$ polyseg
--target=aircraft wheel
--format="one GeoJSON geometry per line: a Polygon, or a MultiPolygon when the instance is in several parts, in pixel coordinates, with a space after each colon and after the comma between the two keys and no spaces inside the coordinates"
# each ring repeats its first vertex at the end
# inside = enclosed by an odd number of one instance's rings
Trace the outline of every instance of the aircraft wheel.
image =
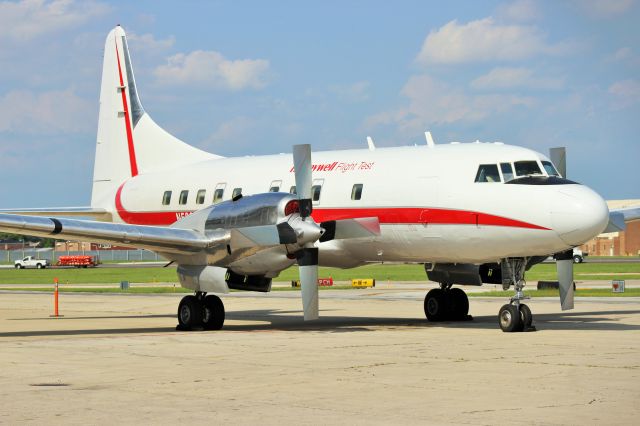
{"type": "Polygon", "coordinates": [[[522,327],[525,331],[531,329],[533,321],[533,316],[531,311],[529,307],[525,304],[520,304],[520,313],[521,317],[522,327]]]}
{"type": "Polygon", "coordinates": [[[468,298],[466,294],[462,289],[458,288],[451,288],[449,291],[447,296],[449,297],[450,307],[451,319],[460,321],[466,319],[468,314],[469,308],[469,303],[468,298]]]}
{"type": "Polygon", "coordinates": [[[202,309],[202,325],[205,330],[220,330],[224,324],[225,314],[224,304],[218,296],[213,295],[209,295],[205,297],[202,309]]]}
{"type": "Polygon", "coordinates": [[[424,306],[425,316],[431,321],[442,321],[447,319],[448,307],[448,297],[442,289],[437,288],[429,291],[425,297],[424,306]]]}
{"type": "Polygon", "coordinates": [[[523,324],[520,312],[516,306],[511,304],[506,304],[501,307],[499,314],[499,325],[503,332],[512,332],[521,331],[523,324]]]}
{"type": "Polygon", "coordinates": [[[200,301],[194,296],[190,295],[183,298],[179,304],[177,316],[178,318],[178,325],[177,329],[186,331],[202,326],[202,309],[200,305],[200,301]]]}

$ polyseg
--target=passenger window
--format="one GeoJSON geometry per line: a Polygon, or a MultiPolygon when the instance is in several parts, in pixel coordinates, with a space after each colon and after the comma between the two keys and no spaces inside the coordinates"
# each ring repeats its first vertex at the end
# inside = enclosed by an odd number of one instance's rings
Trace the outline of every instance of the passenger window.
{"type": "Polygon", "coordinates": [[[289,193],[292,194],[296,195],[297,193],[296,187],[295,185],[290,187],[289,193]]]}
{"type": "Polygon", "coordinates": [[[188,195],[189,191],[187,190],[182,190],[179,197],[179,203],[180,205],[184,205],[187,204],[188,199],[188,195]]]}
{"type": "Polygon", "coordinates": [[[351,196],[351,200],[360,200],[361,198],[363,186],[363,184],[354,184],[352,188],[351,196]]]}
{"type": "Polygon", "coordinates": [[[479,166],[475,180],[475,182],[500,182],[500,176],[498,170],[497,164],[488,164],[486,165],[481,165],[479,166]]]}
{"type": "Polygon", "coordinates": [[[204,204],[205,197],[206,193],[206,190],[205,189],[201,189],[199,190],[198,190],[196,198],[196,204],[204,204]]]}
{"type": "Polygon", "coordinates": [[[219,188],[214,191],[213,203],[215,204],[220,202],[221,201],[222,201],[224,193],[224,189],[219,188]]]}
{"type": "Polygon", "coordinates": [[[234,199],[240,195],[242,194],[242,188],[234,188],[232,194],[232,199],[234,199]]]}
{"type": "Polygon", "coordinates": [[[313,185],[311,189],[312,197],[312,201],[319,201],[320,199],[322,185],[313,185]]]}
{"type": "Polygon", "coordinates": [[[500,163],[500,165],[504,181],[505,182],[507,182],[513,179],[513,171],[512,167],[510,163],[500,163]]]}
{"type": "Polygon", "coordinates": [[[163,195],[162,202],[163,205],[169,205],[171,201],[171,199],[172,191],[165,191],[163,195]]]}
{"type": "Polygon", "coordinates": [[[273,181],[272,181],[269,188],[269,192],[279,192],[282,184],[282,180],[275,180],[273,181]]]}
{"type": "Polygon", "coordinates": [[[541,170],[536,161],[519,161],[514,163],[515,166],[516,176],[538,175],[542,174],[541,170]]]}
{"type": "Polygon", "coordinates": [[[559,176],[559,174],[552,163],[549,161],[542,161],[542,164],[545,170],[549,176],[559,176]]]}

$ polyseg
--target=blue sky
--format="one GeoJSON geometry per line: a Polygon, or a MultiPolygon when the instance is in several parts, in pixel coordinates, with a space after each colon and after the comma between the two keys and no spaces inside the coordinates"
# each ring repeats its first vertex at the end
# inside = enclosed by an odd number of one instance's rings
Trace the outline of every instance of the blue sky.
{"type": "Polygon", "coordinates": [[[300,2],[200,1],[196,2],[124,1],[32,0],[0,3],[0,199],[0,208],[87,205],[90,195],[104,37],[118,23],[127,30],[136,80],[144,107],[159,124],[190,144],[226,156],[288,152],[295,143],[312,143],[314,150],[366,147],[366,136],[371,135],[378,146],[424,144],[423,131],[431,130],[437,142],[501,141],[546,153],[551,146],[568,146],[568,177],[591,186],[607,199],[640,198],[640,123],[640,6],[638,0],[492,1],[404,1],[300,2]]]}

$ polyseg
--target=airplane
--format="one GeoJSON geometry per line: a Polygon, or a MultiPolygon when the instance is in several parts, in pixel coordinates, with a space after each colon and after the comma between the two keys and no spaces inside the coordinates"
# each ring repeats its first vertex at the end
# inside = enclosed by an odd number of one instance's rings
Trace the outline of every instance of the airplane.
{"type": "Polygon", "coordinates": [[[424,263],[427,277],[441,285],[425,294],[424,312],[429,321],[468,320],[469,304],[465,291],[452,285],[502,284],[505,290],[514,287],[515,295],[499,309],[498,324],[504,332],[533,330],[533,315],[524,301],[525,271],[555,253],[557,264],[562,310],[573,308],[572,248],[586,242],[608,228],[624,229],[624,216],[616,212],[610,213],[604,200],[590,188],[565,178],[564,150],[553,151],[554,162],[534,150],[498,143],[464,143],[436,144],[428,133],[426,146],[377,148],[369,138],[368,148],[312,153],[310,145],[294,145],[292,157],[287,154],[226,158],[197,149],[172,136],[153,121],[140,102],[125,32],[119,25],[108,34],[105,44],[91,204],[85,208],[3,210],[0,214],[0,230],[19,234],[126,245],[155,251],[176,265],[179,283],[195,293],[180,300],[177,315],[179,330],[222,329],[226,309],[218,295],[234,290],[268,292],[277,274],[297,263],[300,274],[304,320],[318,319],[318,265],[349,268],[370,263],[391,262],[424,263]]]}

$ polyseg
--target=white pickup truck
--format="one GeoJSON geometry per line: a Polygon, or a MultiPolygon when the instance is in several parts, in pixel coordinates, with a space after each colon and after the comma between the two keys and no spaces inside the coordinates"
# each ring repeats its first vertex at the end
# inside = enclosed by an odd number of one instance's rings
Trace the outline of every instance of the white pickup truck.
{"type": "Polygon", "coordinates": [[[50,262],[45,259],[37,259],[32,256],[28,256],[23,259],[15,261],[14,264],[16,269],[32,268],[43,269],[50,266],[50,262]]]}

